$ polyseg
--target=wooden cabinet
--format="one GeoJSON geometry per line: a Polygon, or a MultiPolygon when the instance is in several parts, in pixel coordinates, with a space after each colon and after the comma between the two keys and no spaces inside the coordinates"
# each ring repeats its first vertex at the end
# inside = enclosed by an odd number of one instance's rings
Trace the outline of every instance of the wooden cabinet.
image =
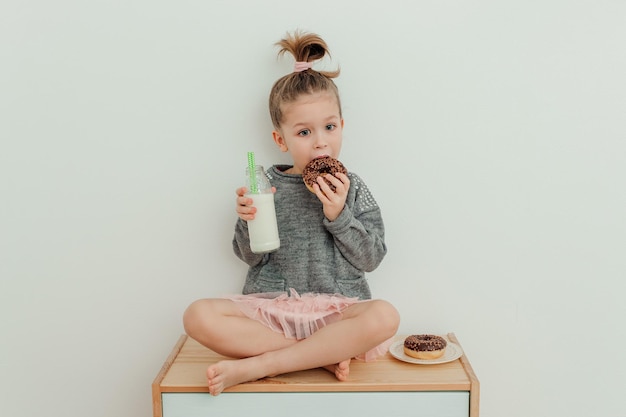
{"type": "MultiPolygon", "coordinates": [[[[479,417],[479,383],[466,356],[449,363],[434,365],[418,365],[401,362],[388,354],[374,362],[351,361],[350,380],[341,383],[327,371],[316,369],[291,373],[233,386],[215,398],[207,393],[205,372],[208,365],[225,358],[206,348],[187,336],[181,337],[152,384],[154,417],[186,417],[215,416],[224,417],[253,415],[257,417],[269,416],[276,417],[318,417],[322,415],[356,415],[360,417],[479,417]]],[[[450,333],[447,338],[460,345],[454,334],[450,333]]]]}

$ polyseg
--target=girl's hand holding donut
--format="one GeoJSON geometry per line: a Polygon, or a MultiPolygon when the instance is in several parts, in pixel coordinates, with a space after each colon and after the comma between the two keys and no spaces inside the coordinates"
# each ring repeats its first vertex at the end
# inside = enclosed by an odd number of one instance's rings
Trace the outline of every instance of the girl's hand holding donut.
{"type": "Polygon", "coordinates": [[[314,192],[323,205],[323,210],[324,214],[329,221],[334,221],[341,213],[344,208],[350,184],[349,178],[344,173],[338,172],[334,175],[330,174],[325,174],[324,177],[320,176],[317,179],[317,183],[313,185],[314,192]],[[328,181],[335,187],[334,192],[324,178],[328,181]]]}
{"type": "Polygon", "coordinates": [[[350,184],[348,176],[348,171],[342,163],[336,159],[329,156],[323,156],[311,160],[304,168],[302,174],[304,182],[308,189],[314,193],[323,204],[323,210],[324,214],[328,220],[333,221],[338,217],[344,208],[350,184]]]}

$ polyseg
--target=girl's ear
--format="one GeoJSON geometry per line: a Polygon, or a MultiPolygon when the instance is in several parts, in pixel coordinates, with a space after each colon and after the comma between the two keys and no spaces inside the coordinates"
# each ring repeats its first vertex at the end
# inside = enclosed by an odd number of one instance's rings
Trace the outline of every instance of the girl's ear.
{"type": "Polygon", "coordinates": [[[278,145],[279,149],[283,152],[287,152],[288,148],[284,139],[278,130],[274,130],[272,133],[273,138],[274,142],[278,145]]]}

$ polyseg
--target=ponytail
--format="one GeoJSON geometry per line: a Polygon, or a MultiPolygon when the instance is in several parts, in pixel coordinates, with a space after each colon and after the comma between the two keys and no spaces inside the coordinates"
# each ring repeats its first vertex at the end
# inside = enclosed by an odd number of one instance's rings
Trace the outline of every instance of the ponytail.
{"type": "Polygon", "coordinates": [[[296,61],[293,72],[282,77],[275,82],[270,93],[269,102],[270,117],[275,128],[279,130],[283,115],[283,106],[296,100],[302,95],[323,92],[329,92],[335,96],[341,113],[341,108],[338,90],[332,79],[339,75],[340,70],[330,71],[319,71],[312,69],[312,65],[317,61],[330,54],[325,41],[316,34],[297,31],[287,36],[275,44],[281,48],[278,53],[279,57],[287,53],[291,54],[296,61]]]}

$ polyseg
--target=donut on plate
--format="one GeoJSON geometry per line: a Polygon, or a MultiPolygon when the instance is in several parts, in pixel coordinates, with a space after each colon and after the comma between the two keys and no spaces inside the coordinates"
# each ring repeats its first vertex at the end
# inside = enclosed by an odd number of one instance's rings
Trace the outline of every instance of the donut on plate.
{"type": "Polygon", "coordinates": [[[448,342],[441,336],[425,334],[420,335],[411,335],[406,338],[404,342],[404,353],[409,356],[418,359],[430,360],[431,359],[436,359],[443,356],[448,342]]]}

